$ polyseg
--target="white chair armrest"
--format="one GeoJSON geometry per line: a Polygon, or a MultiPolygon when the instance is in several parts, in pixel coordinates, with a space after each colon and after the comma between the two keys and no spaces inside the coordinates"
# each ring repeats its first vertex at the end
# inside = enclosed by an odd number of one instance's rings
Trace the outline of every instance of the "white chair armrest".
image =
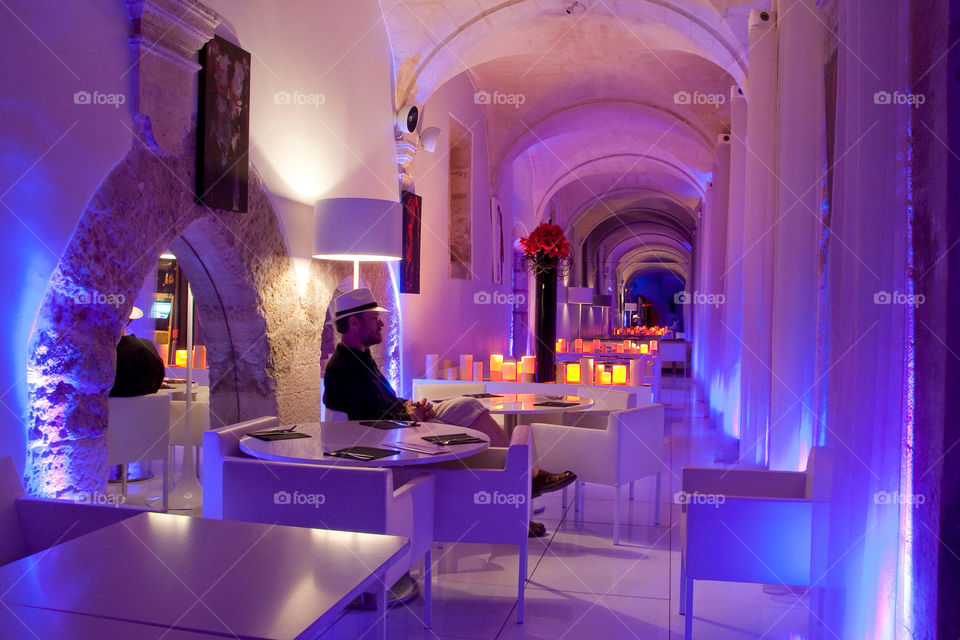
{"type": "Polygon", "coordinates": [[[432,475],[424,474],[412,479],[394,492],[392,503],[388,501],[385,533],[393,535],[409,536],[411,543],[410,558],[418,558],[431,548],[433,540],[434,494],[435,479],[432,475]]]}
{"type": "Polygon", "coordinates": [[[803,498],[805,494],[806,474],[802,472],[776,471],[749,469],[729,469],[686,467],[682,469],[681,489],[686,493],[721,494],[728,496],[783,498],[803,498]]]}
{"type": "Polygon", "coordinates": [[[28,553],[36,553],[60,543],[68,541],[104,527],[151,510],[139,507],[121,505],[113,506],[79,503],[62,499],[53,499],[30,496],[22,496],[16,499],[15,504],[28,553]]]}

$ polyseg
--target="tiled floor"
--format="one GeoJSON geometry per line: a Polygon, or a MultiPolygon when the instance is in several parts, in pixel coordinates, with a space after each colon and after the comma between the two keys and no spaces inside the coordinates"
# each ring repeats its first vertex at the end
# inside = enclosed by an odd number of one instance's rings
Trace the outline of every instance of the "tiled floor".
{"type": "MultiPolygon", "coordinates": [[[[663,478],[660,525],[653,524],[653,478],[638,482],[633,502],[623,490],[621,547],[612,545],[614,489],[587,484],[583,511],[562,507],[560,492],[541,498],[546,512],[536,517],[547,525],[550,536],[530,542],[528,553],[529,575],[526,591],[526,620],[521,626],[515,623],[517,552],[513,546],[459,543],[434,548],[434,609],[432,630],[423,629],[421,599],[389,610],[387,624],[390,639],[414,638],[499,640],[530,639],[681,639],[685,619],[677,613],[679,593],[679,506],[672,503],[672,495],[679,490],[679,473],[683,466],[713,466],[713,434],[706,429],[701,407],[693,401],[688,379],[667,377],[663,394],[667,409],[665,460],[672,471],[663,478]]],[[[761,585],[699,581],[695,587],[694,638],[712,640],[743,640],[760,638],[798,640],[807,637],[807,598],[761,585]]],[[[377,615],[371,611],[347,611],[322,638],[332,640],[368,637],[377,615]]],[[[159,483],[155,480],[133,490],[130,501],[135,503],[159,483]]]]}

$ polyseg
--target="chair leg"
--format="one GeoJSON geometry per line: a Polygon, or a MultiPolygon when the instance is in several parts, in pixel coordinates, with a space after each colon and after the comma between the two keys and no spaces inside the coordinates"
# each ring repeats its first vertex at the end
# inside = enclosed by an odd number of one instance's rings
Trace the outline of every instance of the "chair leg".
{"type": "Polygon", "coordinates": [[[567,487],[565,487],[561,490],[562,508],[562,509],[566,510],[568,504],[567,499],[568,495],[567,494],[567,487]]]}
{"type": "Polygon", "coordinates": [[[519,550],[518,591],[517,624],[522,624],[524,620],[525,585],[527,580],[527,540],[525,537],[520,546],[519,550]]]}
{"type": "Polygon", "coordinates": [[[656,476],[655,493],[654,524],[659,525],[661,521],[660,515],[661,507],[660,503],[661,489],[661,472],[657,472],[656,476]]]}
{"type": "Polygon", "coordinates": [[[377,583],[377,596],[376,600],[377,620],[377,636],[379,640],[386,640],[387,636],[387,612],[388,586],[385,581],[385,575],[381,575],[377,583]]]}
{"type": "Polygon", "coordinates": [[[693,599],[693,580],[687,577],[685,588],[685,600],[686,604],[685,609],[685,640],[692,640],[692,633],[693,613],[692,609],[693,599]]]}
{"type": "Polygon", "coordinates": [[[126,462],[119,465],[121,485],[121,495],[125,498],[127,495],[128,473],[128,468],[126,462]]]}
{"type": "Polygon", "coordinates": [[[615,491],[616,495],[614,521],[614,529],[613,544],[619,547],[620,541],[620,527],[621,505],[620,501],[621,493],[621,489],[620,485],[617,485],[615,491]]]}
{"type": "Polygon", "coordinates": [[[680,576],[679,583],[680,593],[678,607],[678,611],[679,615],[685,615],[686,607],[686,581],[685,558],[683,551],[681,551],[680,562],[680,576]]]}
{"type": "Polygon", "coordinates": [[[635,497],[635,481],[631,481],[629,484],[629,498],[632,502],[633,501],[635,497]]]}
{"type": "Polygon", "coordinates": [[[168,462],[165,457],[162,461],[162,509],[165,514],[168,510],[168,462]]]}
{"type": "Polygon", "coordinates": [[[425,628],[430,629],[432,625],[432,550],[428,549],[424,556],[424,622],[425,628]]]}

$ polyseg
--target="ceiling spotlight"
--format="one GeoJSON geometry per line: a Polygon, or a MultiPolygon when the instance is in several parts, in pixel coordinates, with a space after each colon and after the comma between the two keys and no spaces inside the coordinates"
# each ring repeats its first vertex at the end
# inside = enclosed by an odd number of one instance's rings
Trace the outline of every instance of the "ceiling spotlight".
{"type": "Polygon", "coordinates": [[[437,146],[437,145],[441,131],[439,127],[429,127],[421,131],[420,140],[424,148],[428,152],[434,152],[437,146]]]}
{"type": "Polygon", "coordinates": [[[582,12],[586,12],[586,6],[578,0],[575,1],[566,8],[566,14],[573,14],[578,8],[582,12]]]}
{"type": "Polygon", "coordinates": [[[411,133],[416,130],[419,119],[419,109],[414,105],[404,105],[397,113],[395,121],[397,126],[402,133],[411,133]]]}

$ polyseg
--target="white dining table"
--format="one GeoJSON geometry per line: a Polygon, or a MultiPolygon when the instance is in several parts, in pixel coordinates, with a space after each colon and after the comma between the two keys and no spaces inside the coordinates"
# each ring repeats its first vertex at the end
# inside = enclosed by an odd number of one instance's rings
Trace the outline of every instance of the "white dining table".
{"type": "MultiPolygon", "coordinates": [[[[421,422],[415,427],[391,429],[381,429],[361,424],[368,421],[336,421],[328,422],[298,423],[294,430],[311,436],[307,438],[265,441],[247,435],[239,441],[239,448],[250,456],[273,461],[348,466],[400,467],[449,461],[474,455],[489,447],[489,437],[481,432],[454,425],[437,422],[421,422]],[[396,450],[397,454],[373,460],[355,460],[325,455],[327,453],[354,446],[396,450]],[[443,446],[432,446],[421,438],[432,436],[445,436],[463,433],[483,441],[478,443],[443,446]]],[[[290,429],[291,425],[281,426],[277,429],[290,429]]]]}
{"type": "MultiPolygon", "coordinates": [[[[513,432],[521,416],[560,413],[585,410],[595,405],[595,400],[591,398],[573,395],[521,393],[505,394],[483,394],[487,397],[477,397],[481,394],[465,394],[469,397],[474,397],[492,414],[499,414],[503,416],[504,428],[508,437],[512,437],[513,432]],[[545,406],[545,403],[564,403],[570,406],[545,406]]],[[[445,398],[429,401],[435,405],[445,398]]]]}
{"type": "Polygon", "coordinates": [[[406,537],[198,518],[158,513],[144,513],[0,567],[0,603],[172,629],[183,634],[164,637],[190,638],[187,632],[263,640],[289,640],[315,637],[331,626],[346,605],[362,592],[374,590],[378,593],[378,635],[385,638],[386,588],[382,581],[385,572],[410,546],[406,537]]]}

